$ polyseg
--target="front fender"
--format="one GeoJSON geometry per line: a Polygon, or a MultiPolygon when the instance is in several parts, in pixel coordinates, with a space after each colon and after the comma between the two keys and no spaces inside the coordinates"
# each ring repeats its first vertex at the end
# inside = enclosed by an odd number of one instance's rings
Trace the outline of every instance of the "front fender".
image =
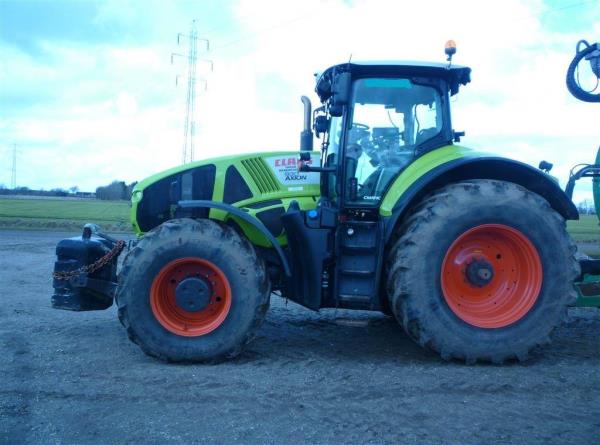
{"type": "Polygon", "coordinates": [[[256,229],[268,240],[276,251],[281,261],[286,276],[290,277],[291,273],[288,261],[279,243],[262,222],[257,219],[252,217],[245,212],[237,208],[227,204],[205,200],[183,200],[178,202],[179,207],[188,209],[201,208],[216,209],[224,211],[239,218],[256,229]]]}
{"type": "Polygon", "coordinates": [[[545,198],[553,208],[566,219],[578,219],[579,215],[575,206],[560,187],[554,178],[527,164],[505,158],[477,152],[459,146],[449,146],[438,150],[437,155],[425,160],[427,154],[410,165],[394,182],[385,197],[380,208],[380,215],[385,219],[385,236],[388,240],[397,224],[409,210],[429,193],[450,183],[472,179],[492,179],[513,182],[545,198]]]}

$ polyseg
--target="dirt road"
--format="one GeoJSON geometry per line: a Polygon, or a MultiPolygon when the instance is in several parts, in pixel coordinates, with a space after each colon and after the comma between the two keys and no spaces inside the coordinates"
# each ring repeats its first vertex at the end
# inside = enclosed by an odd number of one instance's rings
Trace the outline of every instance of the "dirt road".
{"type": "Polygon", "coordinates": [[[572,309],[566,323],[555,334],[553,344],[526,364],[468,366],[445,362],[414,345],[392,319],[379,314],[327,310],[317,314],[273,296],[272,307],[258,337],[241,357],[233,361],[213,366],[163,364],[147,357],[129,341],[118,322],[114,308],[103,312],[74,313],[50,309],[53,246],[66,234],[0,231],[0,434],[0,443],[102,443],[106,444],[203,443],[371,443],[466,444],[470,443],[585,444],[600,443],[600,310],[572,309]]]}

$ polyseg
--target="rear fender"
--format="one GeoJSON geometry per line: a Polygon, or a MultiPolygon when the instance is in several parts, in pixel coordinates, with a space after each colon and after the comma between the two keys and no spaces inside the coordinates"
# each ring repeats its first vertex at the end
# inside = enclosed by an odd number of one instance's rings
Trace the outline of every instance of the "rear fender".
{"type": "Polygon", "coordinates": [[[415,205],[431,192],[450,183],[473,179],[493,179],[511,182],[522,186],[546,199],[553,209],[566,219],[577,220],[579,216],[576,207],[561,188],[554,178],[527,164],[501,157],[482,155],[484,156],[467,156],[447,161],[435,166],[407,184],[401,181],[404,173],[398,177],[382,203],[381,213],[385,221],[385,238],[387,242],[398,224],[410,210],[415,205]],[[402,187],[401,192],[393,190],[397,187],[402,187]],[[393,202],[389,199],[390,195],[395,195],[393,202]]]}

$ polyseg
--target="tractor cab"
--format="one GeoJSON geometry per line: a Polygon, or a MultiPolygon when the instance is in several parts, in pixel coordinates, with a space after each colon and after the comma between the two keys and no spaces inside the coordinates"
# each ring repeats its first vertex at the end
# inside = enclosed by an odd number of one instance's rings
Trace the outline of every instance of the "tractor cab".
{"type": "MultiPolygon", "coordinates": [[[[470,80],[470,68],[438,63],[400,62],[353,62],[330,67],[317,77],[316,90],[323,105],[315,111],[314,128],[318,136],[322,136],[322,168],[303,166],[304,171],[322,171],[322,185],[321,196],[344,208],[369,210],[377,208],[391,183],[413,160],[430,151],[459,140],[461,134],[452,129],[449,97],[457,93],[460,85],[466,85],[470,80]]],[[[304,150],[311,150],[311,146],[303,146],[304,150]]],[[[301,152],[301,159],[307,155],[301,152]]]]}
{"type": "Polygon", "coordinates": [[[300,171],[320,173],[321,194],[317,209],[306,212],[291,206],[282,218],[289,244],[293,278],[287,287],[286,296],[309,308],[336,307],[356,309],[385,310],[384,292],[379,291],[387,234],[395,224],[381,215],[380,208],[393,183],[415,160],[433,150],[450,145],[462,135],[452,130],[449,97],[470,81],[470,68],[436,63],[402,62],[354,62],[332,66],[316,77],[316,91],[322,103],[313,116],[313,128],[322,141],[320,167],[311,165],[312,141],[310,101],[304,97],[305,127],[301,135],[300,171]]]}

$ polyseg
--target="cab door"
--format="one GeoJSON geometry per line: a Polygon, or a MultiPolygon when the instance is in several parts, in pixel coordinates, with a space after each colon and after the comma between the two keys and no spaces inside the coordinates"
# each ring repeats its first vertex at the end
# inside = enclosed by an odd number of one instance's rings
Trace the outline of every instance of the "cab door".
{"type": "Polygon", "coordinates": [[[440,96],[434,87],[416,84],[406,78],[365,78],[356,80],[352,87],[351,102],[347,108],[340,150],[342,162],[338,170],[337,186],[340,223],[336,231],[335,255],[336,261],[334,284],[337,306],[350,308],[380,310],[385,302],[380,287],[384,251],[383,224],[379,216],[379,206],[392,181],[417,157],[419,145],[442,130],[442,121],[436,113],[440,103],[440,96]]]}

